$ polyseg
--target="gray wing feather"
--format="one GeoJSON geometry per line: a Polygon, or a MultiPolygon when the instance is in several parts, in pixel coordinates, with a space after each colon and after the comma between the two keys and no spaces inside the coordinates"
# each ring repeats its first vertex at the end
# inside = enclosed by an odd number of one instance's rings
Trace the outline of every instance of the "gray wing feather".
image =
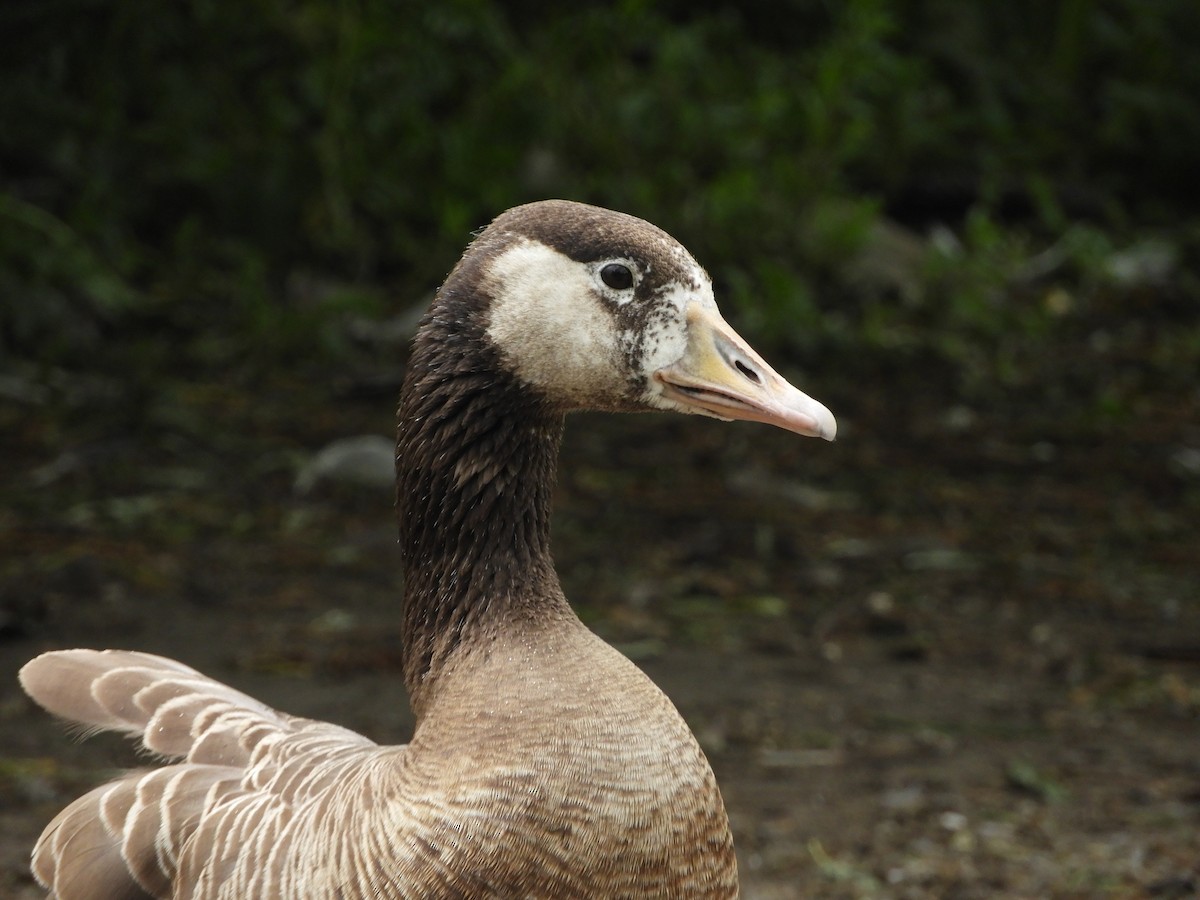
{"type": "Polygon", "coordinates": [[[173,660],[138,652],[70,650],[43,654],[20,670],[21,685],[34,700],[56,715],[89,726],[138,736],[145,748],[177,762],[153,770],[132,773],[96,789],[73,802],[48,825],[34,849],[32,869],[39,882],[61,900],[116,898],[173,897],[181,868],[218,884],[248,841],[266,841],[289,817],[290,807],[351,776],[378,747],[357,733],[329,724],[288,716],[173,660]]]}

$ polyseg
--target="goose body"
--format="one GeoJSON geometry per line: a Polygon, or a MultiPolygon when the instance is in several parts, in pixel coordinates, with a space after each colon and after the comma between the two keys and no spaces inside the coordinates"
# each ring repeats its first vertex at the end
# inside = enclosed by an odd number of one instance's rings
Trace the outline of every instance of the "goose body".
{"type": "Polygon", "coordinates": [[[830,412],[783,380],[719,318],[708,277],[682,246],[656,227],[630,216],[565,201],[545,201],[504,212],[473,242],[444,284],[418,331],[400,400],[397,451],[397,503],[406,578],[402,625],[405,682],[418,723],[409,745],[384,747],[339,726],[288,716],[173,660],[129,651],[65,650],[42,655],[22,668],[21,685],[45,709],[79,724],[127,732],[170,762],[105,784],[72,803],[47,826],[33,854],[33,873],[55,898],[72,898],[729,898],[738,895],[736,863],[726,814],[712,771],[694,737],[667,697],[640,670],[582,626],[564,598],[549,555],[549,511],[564,413],[585,408],[621,411],[656,409],[756,420],[831,439],[835,428],[830,412]]]}

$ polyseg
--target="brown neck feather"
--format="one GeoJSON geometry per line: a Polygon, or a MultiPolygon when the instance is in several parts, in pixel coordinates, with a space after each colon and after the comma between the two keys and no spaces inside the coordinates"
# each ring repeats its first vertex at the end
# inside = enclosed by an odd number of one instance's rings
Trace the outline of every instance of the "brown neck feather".
{"type": "Polygon", "coordinates": [[[460,648],[487,643],[517,620],[570,614],[553,569],[549,547],[550,512],[564,416],[507,373],[495,348],[472,317],[444,290],[416,339],[400,400],[397,451],[397,503],[401,546],[406,575],[402,633],[405,679],[414,709],[421,716],[427,689],[460,648]]]}

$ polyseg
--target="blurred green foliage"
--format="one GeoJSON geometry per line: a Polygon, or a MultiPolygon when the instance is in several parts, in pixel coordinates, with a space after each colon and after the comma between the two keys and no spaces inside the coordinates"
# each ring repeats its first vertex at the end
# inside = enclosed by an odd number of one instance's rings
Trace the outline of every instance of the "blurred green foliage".
{"type": "Polygon", "coordinates": [[[0,351],[58,362],[94,352],[107,336],[144,326],[217,358],[252,344],[258,351],[294,354],[337,347],[324,324],[347,310],[376,316],[431,289],[455,260],[468,234],[506,206],[549,195],[583,199],[648,217],[679,236],[704,262],[751,326],[799,349],[844,342],[880,349],[917,346],[961,361],[975,338],[1014,329],[1035,336],[1053,317],[1044,297],[1007,290],[1028,258],[1072,233],[1071,269],[1080,283],[1098,280],[1107,251],[1142,228],[1168,230],[1185,255],[1197,244],[1194,154],[1200,140],[1200,12],[1193,0],[1065,0],[1061,3],[898,0],[583,3],[344,0],[10,0],[0,8],[0,351]],[[924,242],[886,242],[895,218],[924,242]],[[957,244],[923,240],[927,228],[948,224],[957,244]],[[864,284],[854,273],[880,264],[889,272],[864,284]]]}

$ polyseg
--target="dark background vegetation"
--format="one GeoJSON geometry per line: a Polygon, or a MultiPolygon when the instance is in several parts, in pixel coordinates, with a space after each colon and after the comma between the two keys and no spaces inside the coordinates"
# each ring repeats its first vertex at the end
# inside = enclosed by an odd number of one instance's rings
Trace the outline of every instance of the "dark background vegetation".
{"type": "Polygon", "coordinates": [[[1174,293],[1195,297],[1196,211],[1195,147],[1200,146],[1200,14],[1185,0],[965,3],[952,0],[712,4],[629,2],[615,4],[311,2],[8,2],[0,13],[6,63],[0,98],[1,345],[6,353],[64,362],[93,354],[114,336],[169,327],[200,360],[311,351],[321,322],[349,308],[376,313],[396,294],[431,290],[453,262],[465,235],[508,206],[546,196],[568,196],[638,213],[677,233],[712,270],[726,297],[789,345],[954,353],[958,342],[1039,331],[1060,307],[1044,299],[1058,281],[1082,304],[1098,302],[1114,252],[1150,239],[1170,259],[1174,293]],[[896,262],[905,272],[851,292],[846,267],[885,217],[925,233],[934,224],[950,228],[957,241],[896,262]],[[287,288],[308,275],[337,284],[304,304],[287,288]],[[1050,273],[1022,271],[1022,261],[1057,247],[1050,273]]]}
{"type": "Polygon", "coordinates": [[[543,196],[579,199],[639,214],[672,232],[710,269],[726,312],[743,333],[837,412],[844,437],[831,451],[707,423],[588,421],[594,437],[569,437],[556,545],[568,587],[597,628],[644,661],[697,727],[730,799],[750,896],[1192,896],[1197,890],[1200,683],[1195,523],[1200,516],[1200,8],[1191,0],[898,0],[584,3],[76,0],[10,0],[0,6],[0,640],[2,658],[0,800],[10,800],[0,892],[31,890],[23,855],[48,813],[111,761],[68,749],[13,689],[12,669],[41,647],[94,642],[170,651],[279,702],[402,741],[405,723],[303,698],[373,672],[395,678],[395,652],[378,646],[397,589],[386,504],[342,487],[298,499],[291,482],[322,444],[357,431],[386,434],[409,321],[479,227],[504,208],[543,196]],[[634,575],[617,577],[606,553],[619,553],[634,575]]]}

